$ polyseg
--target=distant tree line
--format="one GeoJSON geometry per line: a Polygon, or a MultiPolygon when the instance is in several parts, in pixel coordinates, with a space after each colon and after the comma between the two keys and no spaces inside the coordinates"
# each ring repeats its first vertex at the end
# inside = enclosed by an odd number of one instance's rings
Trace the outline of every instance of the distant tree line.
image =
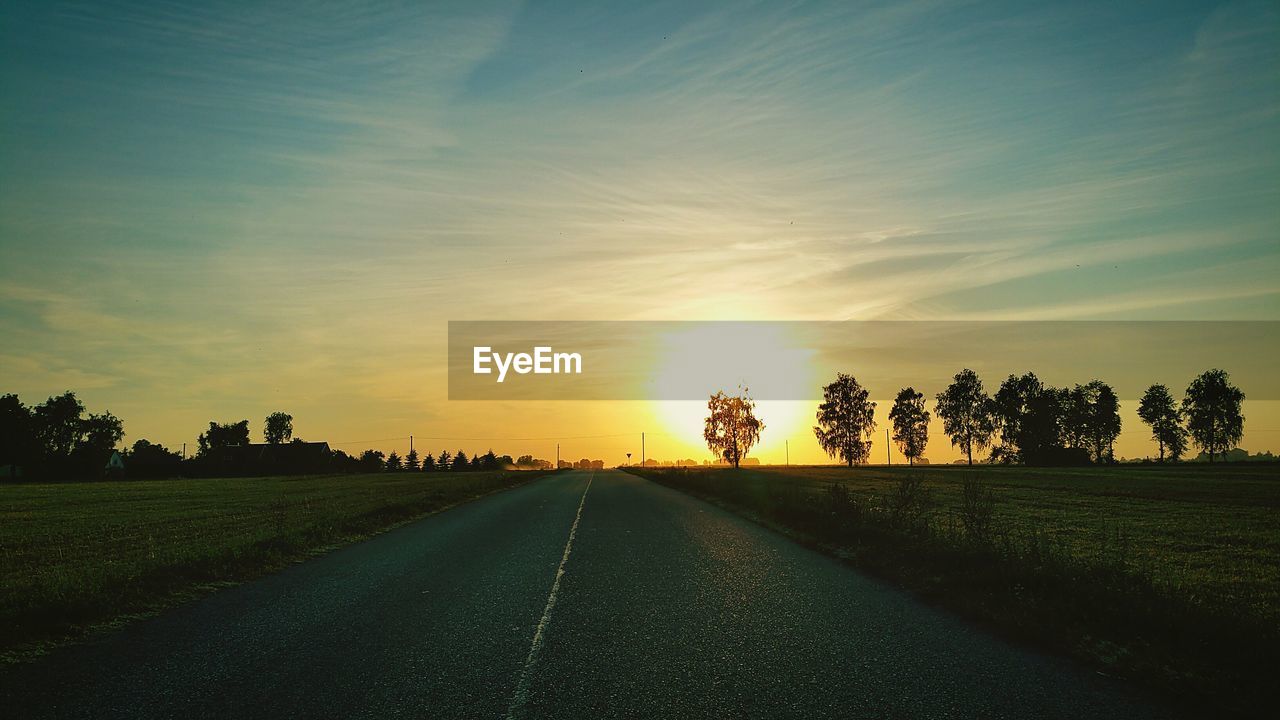
{"type": "MultiPolygon", "coordinates": [[[[196,452],[190,458],[144,438],[134,442],[130,448],[119,450],[126,477],[141,478],[218,476],[232,474],[285,474],[320,472],[350,473],[365,472],[452,472],[515,469],[527,470],[552,469],[552,462],[525,454],[516,459],[491,451],[469,457],[464,451],[419,457],[415,449],[403,457],[370,449],[355,457],[322,443],[310,443],[294,436],[293,415],[275,411],[265,418],[263,426],[264,445],[252,445],[248,419],[225,423],[210,421],[207,429],[198,436],[196,452]]],[[[108,461],[124,436],[123,422],[109,412],[89,415],[75,394],[69,391],[33,407],[24,406],[15,394],[0,395],[0,479],[90,479],[106,476],[108,461]]]]}
{"type": "Polygon", "coordinates": [[[497,455],[491,448],[486,454],[476,454],[470,457],[461,449],[452,455],[446,450],[440,452],[437,457],[429,453],[421,457],[414,448],[403,457],[394,451],[387,455],[379,451],[370,449],[363,452],[358,460],[362,472],[454,472],[487,471],[517,468],[524,469],[536,469],[535,462],[531,456],[523,456],[518,460],[513,460],[510,455],[497,455]]]}
{"type": "MultiPolygon", "coordinates": [[[[1120,402],[1112,386],[1100,380],[1057,389],[1044,383],[1033,373],[1008,376],[993,395],[988,395],[977,373],[963,368],[935,399],[934,411],[942,421],[944,433],[972,465],[974,453],[991,447],[990,462],[1050,466],[1115,462],[1114,444],[1121,432],[1120,402]]],[[[1227,372],[1213,368],[1191,381],[1179,404],[1165,385],[1150,385],[1138,405],[1138,416],[1151,428],[1161,461],[1177,461],[1186,453],[1189,440],[1201,448],[1210,461],[1222,457],[1242,439],[1244,418],[1241,413],[1244,394],[1230,383],[1227,372]]],[[[830,455],[850,465],[867,461],[873,443],[875,403],[868,400],[868,392],[852,376],[839,372],[835,381],[824,387],[824,401],[818,406],[815,434],[821,447],[830,455]]],[[[899,391],[889,416],[893,426],[893,440],[910,463],[921,457],[927,444],[930,413],[926,410],[923,394],[908,386],[899,391]]]]}
{"type": "Polygon", "coordinates": [[[558,467],[562,469],[595,470],[602,470],[604,467],[604,461],[600,459],[593,460],[585,458],[580,459],[572,462],[563,460],[559,461],[558,467]]]}
{"type": "Polygon", "coordinates": [[[81,477],[101,475],[113,451],[124,435],[123,422],[106,410],[100,414],[86,413],[85,407],[72,391],[49,398],[39,405],[28,407],[14,393],[0,396],[0,465],[6,478],[14,478],[20,473],[36,477],[81,477]]]}
{"type": "MultiPolygon", "coordinates": [[[[1115,463],[1114,445],[1121,432],[1120,402],[1113,388],[1101,380],[1059,388],[1045,384],[1033,373],[1007,376],[993,396],[987,393],[977,373],[967,367],[956,374],[949,385],[934,397],[934,412],[942,421],[944,433],[972,466],[974,454],[990,447],[989,462],[1049,466],[1115,463]]],[[[1222,369],[1211,369],[1194,378],[1178,403],[1166,385],[1150,385],[1139,402],[1138,415],[1151,429],[1162,461],[1178,461],[1187,451],[1189,441],[1200,447],[1208,460],[1223,459],[1243,436],[1242,404],[1245,396],[1222,369]]],[[[869,393],[851,374],[839,373],[834,381],[824,386],[813,432],[823,451],[850,466],[868,461],[874,443],[876,403],[869,400],[869,393]]],[[[735,396],[719,392],[709,398],[703,439],[716,455],[737,467],[752,445],[757,443],[764,425],[755,415],[755,405],[744,388],[735,396]]],[[[912,465],[923,456],[928,440],[930,418],[924,394],[911,387],[901,388],[889,413],[893,442],[912,465]]]]}

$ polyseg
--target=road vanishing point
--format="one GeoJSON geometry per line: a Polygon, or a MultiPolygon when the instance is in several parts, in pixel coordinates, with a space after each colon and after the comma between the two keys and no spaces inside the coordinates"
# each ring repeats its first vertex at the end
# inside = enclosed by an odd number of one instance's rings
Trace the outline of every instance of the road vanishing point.
{"type": "Polygon", "coordinates": [[[0,672],[0,707],[9,718],[735,718],[1155,718],[1169,713],[1127,686],[1078,665],[1008,643],[837,561],[703,501],[620,471],[560,472],[407,525],[52,653],[0,672]]]}

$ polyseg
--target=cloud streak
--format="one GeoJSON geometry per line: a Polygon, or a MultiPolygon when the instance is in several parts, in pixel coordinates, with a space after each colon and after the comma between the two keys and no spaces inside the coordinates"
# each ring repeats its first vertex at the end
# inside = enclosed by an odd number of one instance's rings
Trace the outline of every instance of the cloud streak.
{"type": "MultiPolygon", "coordinates": [[[[427,416],[443,397],[442,346],[447,319],[1225,318],[1274,320],[1280,312],[1274,199],[1280,192],[1279,19],[1269,2],[1239,2],[1174,11],[1077,5],[1041,7],[925,1],[906,3],[762,3],[728,9],[693,4],[321,3],[301,12],[284,4],[19,4],[6,11],[0,145],[0,328],[25,350],[4,361],[26,392],[47,393],[70,377],[110,399],[180,387],[184,406],[258,407],[294,392],[313,398],[329,429],[427,416]],[[341,418],[325,402],[360,407],[341,418]]],[[[176,421],[139,407],[144,429],[176,421]]]]}

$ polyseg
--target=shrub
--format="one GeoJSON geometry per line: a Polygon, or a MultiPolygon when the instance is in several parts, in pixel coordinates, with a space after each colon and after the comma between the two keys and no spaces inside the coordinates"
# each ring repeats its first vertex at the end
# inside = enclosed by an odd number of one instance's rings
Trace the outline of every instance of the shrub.
{"type": "Polygon", "coordinates": [[[886,503],[893,521],[897,524],[904,526],[920,526],[924,518],[924,514],[928,501],[928,491],[924,485],[922,477],[913,473],[900,478],[895,490],[886,503]]]}
{"type": "Polygon", "coordinates": [[[966,535],[969,539],[981,542],[990,540],[993,522],[995,500],[993,492],[973,474],[968,474],[963,481],[961,516],[966,535]]]}

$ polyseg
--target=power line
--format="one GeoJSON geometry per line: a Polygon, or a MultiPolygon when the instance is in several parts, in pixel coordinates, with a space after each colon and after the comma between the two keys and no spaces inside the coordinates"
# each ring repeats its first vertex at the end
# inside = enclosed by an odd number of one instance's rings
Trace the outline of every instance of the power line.
{"type": "Polygon", "coordinates": [[[366,440],[334,442],[329,442],[329,446],[375,443],[408,440],[412,437],[417,440],[452,441],[545,441],[618,438],[623,437],[633,437],[634,433],[618,433],[616,434],[568,436],[526,437],[474,436],[423,436],[418,434],[389,438],[366,440]]]}
{"type": "Polygon", "coordinates": [[[403,437],[385,438],[381,439],[365,440],[338,442],[328,442],[330,446],[358,444],[368,444],[404,440],[408,440],[410,436],[401,436],[403,437]]]}
{"type": "Polygon", "coordinates": [[[605,438],[628,437],[634,433],[621,433],[619,434],[597,435],[569,436],[529,437],[510,437],[488,436],[462,437],[438,436],[423,436],[415,435],[414,437],[419,439],[471,441],[482,440],[517,441],[547,441],[581,439],[600,439],[605,438]]]}

